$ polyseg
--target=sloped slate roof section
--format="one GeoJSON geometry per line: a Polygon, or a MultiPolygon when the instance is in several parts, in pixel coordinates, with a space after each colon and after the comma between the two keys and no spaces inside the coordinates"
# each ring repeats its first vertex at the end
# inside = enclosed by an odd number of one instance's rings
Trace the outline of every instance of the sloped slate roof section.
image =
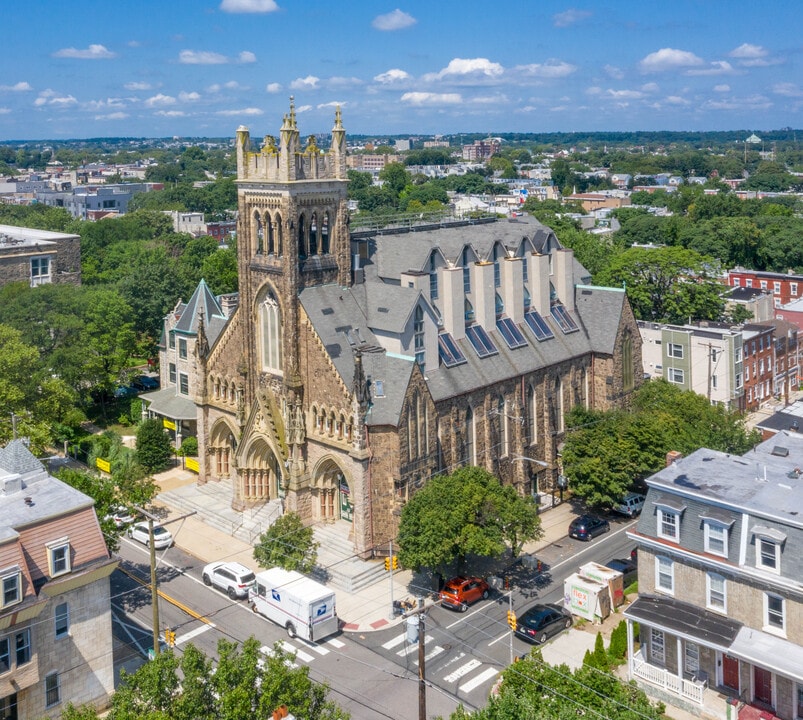
{"type": "Polygon", "coordinates": [[[614,354],[615,344],[624,307],[626,295],[623,289],[597,287],[598,286],[576,286],[575,301],[578,314],[589,339],[592,352],[610,355],[614,354]]]}
{"type": "Polygon", "coordinates": [[[185,306],[178,322],[175,327],[177,331],[189,334],[196,334],[198,329],[199,308],[203,310],[204,324],[209,338],[208,330],[213,323],[213,319],[217,317],[225,323],[225,315],[217,300],[204,280],[202,279],[190,299],[185,306]]]}
{"type": "Polygon", "coordinates": [[[19,438],[8,443],[5,447],[0,449],[0,468],[11,473],[25,474],[31,472],[35,472],[44,471],[44,466],[30,451],[24,441],[19,438]]]}

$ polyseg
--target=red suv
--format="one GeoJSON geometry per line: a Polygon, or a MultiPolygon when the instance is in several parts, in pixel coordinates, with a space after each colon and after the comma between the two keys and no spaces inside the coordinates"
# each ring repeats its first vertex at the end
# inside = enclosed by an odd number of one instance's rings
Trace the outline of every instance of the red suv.
{"type": "Polygon", "coordinates": [[[463,612],[467,610],[468,605],[482,599],[488,599],[490,590],[489,586],[483,579],[476,577],[467,577],[459,576],[449,580],[440,592],[440,601],[443,606],[463,612]]]}

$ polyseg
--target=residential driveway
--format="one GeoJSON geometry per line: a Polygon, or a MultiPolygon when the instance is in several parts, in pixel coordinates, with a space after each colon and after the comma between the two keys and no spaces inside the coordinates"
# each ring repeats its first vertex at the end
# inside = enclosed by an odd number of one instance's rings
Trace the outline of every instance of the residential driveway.
{"type": "Polygon", "coordinates": [[[573,670],[580,668],[587,650],[593,651],[596,639],[596,632],[590,632],[585,629],[581,630],[573,627],[557,636],[542,646],[542,655],[544,660],[551,665],[556,665],[566,664],[573,670]]]}

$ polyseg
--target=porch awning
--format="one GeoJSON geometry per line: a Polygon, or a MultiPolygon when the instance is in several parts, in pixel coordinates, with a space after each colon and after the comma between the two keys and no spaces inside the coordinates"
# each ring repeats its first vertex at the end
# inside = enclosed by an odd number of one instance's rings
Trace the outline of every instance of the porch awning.
{"type": "Polygon", "coordinates": [[[140,399],[147,402],[149,410],[169,419],[174,420],[184,420],[193,421],[197,419],[196,405],[189,398],[178,394],[175,387],[170,387],[139,395],[140,399]]]}
{"type": "Polygon", "coordinates": [[[738,633],[729,651],[730,654],[752,664],[760,666],[803,684],[803,647],[787,640],[753,628],[742,627],[738,633]]]}
{"type": "Polygon", "coordinates": [[[649,595],[640,595],[636,601],[623,613],[628,618],[671,634],[678,635],[695,642],[727,652],[742,626],[739,622],[673,598],[649,595]]]}

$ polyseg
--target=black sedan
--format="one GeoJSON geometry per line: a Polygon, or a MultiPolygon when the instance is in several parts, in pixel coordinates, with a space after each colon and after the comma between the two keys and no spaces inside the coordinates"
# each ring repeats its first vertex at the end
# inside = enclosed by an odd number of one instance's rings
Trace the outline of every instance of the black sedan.
{"type": "Polygon", "coordinates": [[[570,537],[585,541],[589,541],[596,536],[610,531],[610,524],[608,520],[592,515],[583,515],[574,519],[570,524],[568,533],[570,537]]]}
{"type": "Polygon", "coordinates": [[[515,634],[519,637],[531,643],[541,644],[562,631],[571,627],[573,623],[571,614],[559,604],[536,604],[530,608],[518,618],[515,634]]]}

